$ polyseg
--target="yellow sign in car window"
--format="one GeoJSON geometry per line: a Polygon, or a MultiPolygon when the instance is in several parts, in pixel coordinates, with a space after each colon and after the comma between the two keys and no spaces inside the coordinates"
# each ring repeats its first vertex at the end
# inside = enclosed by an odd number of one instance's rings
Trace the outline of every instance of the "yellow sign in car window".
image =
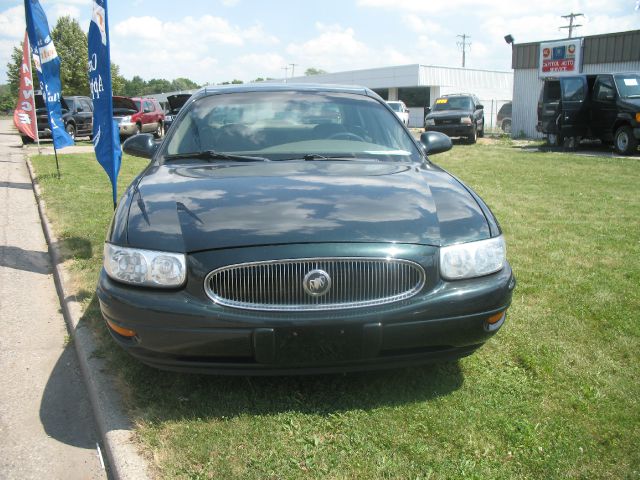
{"type": "Polygon", "coordinates": [[[444,104],[448,103],[448,99],[437,99],[436,102],[436,104],[444,104]]]}

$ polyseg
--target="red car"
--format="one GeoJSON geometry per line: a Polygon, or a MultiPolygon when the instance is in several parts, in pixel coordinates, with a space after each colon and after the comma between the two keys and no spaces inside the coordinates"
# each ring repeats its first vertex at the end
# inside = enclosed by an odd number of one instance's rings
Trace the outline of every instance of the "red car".
{"type": "Polygon", "coordinates": [[[152,98],[127,97],[113,96],[113,110],[114,118],[118,123],[121,137],[125,137],[141,133],[153,133],[156,138],[162,137],[164,130],[165,113],[157,101],[152,98]]]}

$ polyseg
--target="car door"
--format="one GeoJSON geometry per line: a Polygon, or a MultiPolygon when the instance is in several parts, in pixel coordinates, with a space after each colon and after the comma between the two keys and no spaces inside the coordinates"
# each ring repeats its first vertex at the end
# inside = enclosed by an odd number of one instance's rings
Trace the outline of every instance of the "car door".
{"type": "Polygon", "coordinates": [[[590,119],[588,109],[587,83],[585,75],[572,77],[561,78],[561,85],[562,94],[561,105],[561,133],[563,137],[586,136],[590,119]]]}
{"type": "Polygon", "coordinates": [[[606,140],[613,140],[613,128],[617,115],[617,94],[612,75],[599,75],[596,79],[593,90],[591,105],[591,128],[594,136],[606,140]]]}
{"type": "Polygon", "coordinates": [[[92,131],[92,127],[93,115],[91,102],[84,98],[77,98],[75,103],[76,105],[76,118],[77,130],[78,134],[87,135],[91,135],[92,131]]]}
{"type": "Polygon", "coordinates": [[[559,80],[546,80],[541,91],[541,99],[539,103],[538,117],[541,124],[543,133],[552,134],[557,134],[560,121],[561,97],[561,86],[559,80]]]}
{"type": "Polygon", "coordinates": [[[148,100],[143,100],[142,131],[145,132],[153,132],[156,128],[156,122],[154,114],[154,108],[152,103],[148,100]]]}

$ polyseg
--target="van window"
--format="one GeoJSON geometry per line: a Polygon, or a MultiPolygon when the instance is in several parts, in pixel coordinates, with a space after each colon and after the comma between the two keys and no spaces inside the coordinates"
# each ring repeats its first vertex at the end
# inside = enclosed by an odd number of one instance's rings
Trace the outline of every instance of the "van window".
{"type": "Polygon", "coordinates": [[[582,78],[568,78],[562,80],[562,85],[563,95],[562,97],[564,101],[583,101],[585,97],[585,92],[584,83],[582,78]]]}
{"type": "Polygon", "coordinates": [[[552,102],[560,100],[560,82],[555,80],[545,82],[543,93],[543,102],[552,102]]]}
{"type": "Polygon", "coordinates": [[[601,101],[612,100],[615,96],[615,91],[613,83],[611,78],[599,78],[598,79],[594,88],[594,99],[601,101]]]}

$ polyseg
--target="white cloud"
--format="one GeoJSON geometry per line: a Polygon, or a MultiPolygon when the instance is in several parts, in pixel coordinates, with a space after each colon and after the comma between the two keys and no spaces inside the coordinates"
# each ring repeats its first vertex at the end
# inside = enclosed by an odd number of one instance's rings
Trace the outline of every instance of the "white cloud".
{"type": "Polygon", "coordinates": [[[19,41],[23,38],[25,30],[24,7],[20,6],[12,7],[0,13],[0,39],[13,39],[19,41]]]}

